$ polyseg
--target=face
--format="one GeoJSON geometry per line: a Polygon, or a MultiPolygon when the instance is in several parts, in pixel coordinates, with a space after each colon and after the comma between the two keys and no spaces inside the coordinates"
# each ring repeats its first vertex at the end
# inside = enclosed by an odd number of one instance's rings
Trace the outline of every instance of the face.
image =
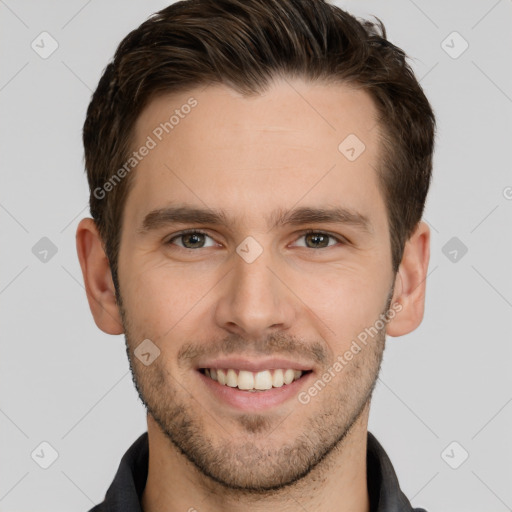
{"type": "Polygon", "coordinates": [[[149,135],[156,143],[138,165],[125,207],[119,258],[119,292],[128,352],[138,391],[151,416],[171,443],[204,474],[230,488],[263,491],[287,485],[304,476],[341,443],[369,403],[384,349],[385,329],[381,320],[390,306],[394,279],[386,209],[375,171],[379,164],[379,137],[375,107],[367,94],[341,85],[314,84],[293,80],[275,82],[265,94],[245,98],[224,86],[212,86],[157,98],[148,105],[136,123],[134,147],[145,145],[149,135]],[[181,117],[168,133],[157,129],[178,108],[181,117]],[[133,352],[145,339],[146,364],[133,352]],[[197,102],[193,108],[180,108],[192,99],[197,102]]]}

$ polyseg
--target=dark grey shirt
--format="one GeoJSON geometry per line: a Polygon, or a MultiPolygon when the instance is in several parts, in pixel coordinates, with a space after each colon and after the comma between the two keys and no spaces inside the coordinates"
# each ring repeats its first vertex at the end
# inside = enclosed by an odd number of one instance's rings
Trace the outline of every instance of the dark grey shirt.
{"type": "MultiPolygon", "coordinates": [[[[142,512],[140,501],[146,483],[148,471],[148,436],[146,432],[137,439],[124,455],[114,479],[106,494],[104,501],[88,512],[142,512]]],[[[371,512],[427,512],[420,508],[413,509],[409,501],[400,489],[397,477],[390,460],[383,448],[374,436],[368,431],[367,460],[367,479],[371,512]]]]}

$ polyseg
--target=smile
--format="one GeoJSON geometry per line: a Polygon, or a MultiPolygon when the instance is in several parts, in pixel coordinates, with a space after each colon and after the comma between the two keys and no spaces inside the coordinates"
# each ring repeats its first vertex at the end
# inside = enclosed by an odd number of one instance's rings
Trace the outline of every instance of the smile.
{"type": "Polygon", "coordinates": [[[264,391],[288,385],[301,378],[303,374],[310,372],[292,369],[272,369],[255,372],[245,370],[213,368],[201,368],[201,373],[220,384],[241,390],[254,392],[259,391],[264,391]]]}

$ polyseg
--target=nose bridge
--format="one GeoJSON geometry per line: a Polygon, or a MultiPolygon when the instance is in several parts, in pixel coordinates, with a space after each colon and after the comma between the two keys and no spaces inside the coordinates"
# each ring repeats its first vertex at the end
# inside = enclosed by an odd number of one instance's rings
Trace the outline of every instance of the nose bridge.
{"type": "Polygon", "coordinates": [[[235,259],[233,277],[235,284],[234,294],[236,295],[237,303],[241,304],[245,301],[260,302],[267,305],[269,311],[276,298],[276,289],[275,277],[268,267],[272,268],[272,258],[268,250],[253,261],[249,262],[240,257],[235,259]]]}
{"type": "Polygon", "coordinates": [[[235,328],[248,334],[256,336],[265,335],[265,330],[278,327],[282,329],[288,328],[293,322],[293,306],[286,288],[275,275],[276,270],[279,266],[270,248],[257,247],[252,240],[246,240],[237,247],[237,253],[233,255],[232,270],[229,274],[221,297],[217,306],[217,321],[225,328],[231,329],[235,328]]]}

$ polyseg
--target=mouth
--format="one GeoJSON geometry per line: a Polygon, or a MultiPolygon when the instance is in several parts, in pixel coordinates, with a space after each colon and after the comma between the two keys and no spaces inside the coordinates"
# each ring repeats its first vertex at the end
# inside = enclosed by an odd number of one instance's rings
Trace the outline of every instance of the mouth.
{"type": "Polygon", "coordinates": [[[290,385],[304,376],[312,372],[312,370],[301,370],[290,368],[267,369],[258,372],[232,368],[199,368],[199,372],[207,378],[216,382],[222,386],[227,386],[231,388],[236,388],[241,391],[252,392],[264,392],[272,389],[286,387],[290,385]]]}
{"type": "Polygon", "coordinates": [[[228,359],[202,362],[195,369],[207,395],[217,404],[241,412],[250,413],[272,411],[290,401],[309,383],[314,376],[314,370],[306,365],[284,359],[253,360],[244,358],[233,357],[228,359]]]}

